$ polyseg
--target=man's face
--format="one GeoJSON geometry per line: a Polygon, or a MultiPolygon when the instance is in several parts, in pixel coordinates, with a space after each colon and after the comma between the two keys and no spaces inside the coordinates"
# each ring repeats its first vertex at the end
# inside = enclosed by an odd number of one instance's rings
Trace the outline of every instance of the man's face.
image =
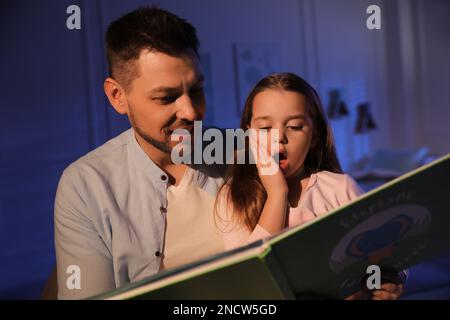
{"type": "Polygon", "coordinates": [[[184,128],[188,130],[193,134],[193,121],[202,119],[205,111],[205,100],[203,86],[203,75],[199,61],[194,52],[187,52],[183,57],[173,57],[160,52],[143,50],[136,63],[139,71],[139,76],[132,81],[130,90],[126,95],[128,106],[128,117],[137,134],[145,141],[152,152],[162,152],[170,154],[172,147],[180,142],[171,140],[171,134],[175,129],[184,128]]]}

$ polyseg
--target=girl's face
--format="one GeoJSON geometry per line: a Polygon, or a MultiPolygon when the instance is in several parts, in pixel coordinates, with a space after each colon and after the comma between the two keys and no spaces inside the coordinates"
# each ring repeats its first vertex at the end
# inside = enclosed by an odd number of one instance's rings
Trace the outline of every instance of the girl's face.
{"type": "Polygon", "coordinates": [[[303,169],[303,164],[311,145],[313,138],[313,124],[308,112],[308,108],[305,96],[299,93],[280,89],[268,89],[259,93],[254,97],[253,104],[252,116],[250,124],[250,128],[259,129],[266,129],[270,132],[273,129],[278,129],[279,135],[280,168],[281,168],[285,177],[288,177],[299,174],[303,169]]]}

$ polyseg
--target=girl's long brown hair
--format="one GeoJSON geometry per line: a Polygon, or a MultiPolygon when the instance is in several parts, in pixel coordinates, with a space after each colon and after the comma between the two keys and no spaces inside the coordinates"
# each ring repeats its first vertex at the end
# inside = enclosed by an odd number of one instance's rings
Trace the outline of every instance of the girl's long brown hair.
{"type": "MultiPolygon", "coordinates": [[[[290,73],[276,73],[268,76],[259,81],[247,97],[241,119],[240,128],[245,130],[249,128],[252,116],[253,100],[258,93],[268,89],[279,89],[299,93],[306,97],[309,115],[313,123],[313,138],[316,142],[310,149],[306,157],[304,165],[309,174],[325,170],[336,173],[343,173],[336,154],[332,131],[328,123],[319,97],[313,87],[297,75],[290,73]]],[[[218,197],[223,196],[227,205],[231,203],[233,210],[232,219],[250,230],[254,229],[258,222],[267,197],[266,191],[262,184],[255,164],[238,164],[235,157],[234,163],[226,176],[224,184],[219,191],[218,197]]],[[[245,146],[246,159],[248,159],[249,149],[247,142],[245,146]]],[[[215,210],[217,214],[217,202],[216,202],[215,210]]]]}

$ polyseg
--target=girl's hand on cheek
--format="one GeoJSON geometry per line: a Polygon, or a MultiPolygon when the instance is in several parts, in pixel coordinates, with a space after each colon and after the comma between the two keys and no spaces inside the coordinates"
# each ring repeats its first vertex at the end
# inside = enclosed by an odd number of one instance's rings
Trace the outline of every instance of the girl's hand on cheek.
{"type": "Polygon", "coordinates": [[[278,164],[270,153],[267,144],[266,135],[262,135],[259,138],[257,134],[251,134],[249,139],[251,152],[255,160],[259,176],[268,196],[285,195],[288,193],[288,185],[281,169],[280,169],[278,164]]]}

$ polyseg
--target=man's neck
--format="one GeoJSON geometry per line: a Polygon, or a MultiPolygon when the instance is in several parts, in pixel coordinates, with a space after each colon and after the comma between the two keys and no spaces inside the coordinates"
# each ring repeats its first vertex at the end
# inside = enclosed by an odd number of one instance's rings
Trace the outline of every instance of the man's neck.
{"type": "Polygon", "coordinates": [[[168,174],[169,179],[169,183],[174,185],[178,185],[182,178],[187,168],[186,164],[174,164],[171,159],[171,155],[158,149],[151,145],[142,138],[138,134],[134,134],[136,140],[141,148],[148,157],[160,168],[168,174]]]}

